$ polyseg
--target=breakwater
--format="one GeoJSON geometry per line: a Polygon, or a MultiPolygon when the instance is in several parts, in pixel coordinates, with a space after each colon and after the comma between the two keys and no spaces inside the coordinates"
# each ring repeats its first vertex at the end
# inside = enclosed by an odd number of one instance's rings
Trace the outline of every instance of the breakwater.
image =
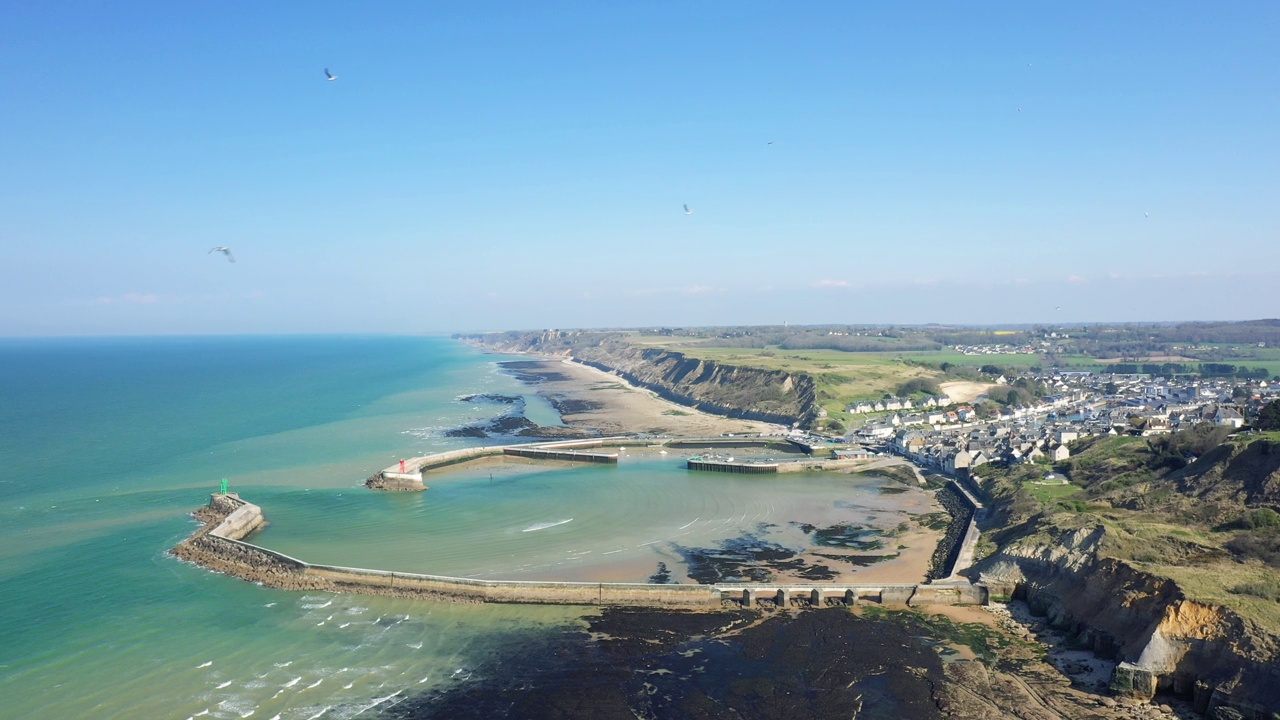
{"type": "Polygon", "coordinates": [[[982,506],[955,481],[951,480],[937,492],[936,498],[952,518],[931,559],[931,567],[928,577],[933,580],[952,577],[972,564],[973,554],[978,538],[977,513],[982,506]]]}
{"type": "Polygon", "coordinates": [[[964,581],[930,584],[815,584],[799,582],[700,585],[637,583],[496,581],[313,564],[247,542],[243,539],[266,523],[261,508],[232,494],[214,493],[208,505],[192,514],[203,524],[192,535],[170,551],[175,556],[210,569],[267,586],[289,590],[320,590],[474,603],[514,603],[697,609],[711,609],[726,604],[778,608],[864,602],[910,605],[949,604],[984,604],[987,600],[987,588],[964,581]]]}

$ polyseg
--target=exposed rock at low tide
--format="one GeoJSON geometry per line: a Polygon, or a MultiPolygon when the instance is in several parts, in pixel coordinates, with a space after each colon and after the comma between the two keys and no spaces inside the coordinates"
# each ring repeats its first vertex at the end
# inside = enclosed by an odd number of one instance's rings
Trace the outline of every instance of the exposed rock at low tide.
{"type": "Polygon", "coordinates": [[[511,640],[508,652],[491,657],[473,673],[479,680],[412,699],[386,713],[391,718],[455,718],[590,719],[683,718],[837,719],[889,717],[913,720],[940,718],[936,695],[946,681],[941,661],[930,646],[899,625],[860,618],[841,608],[765,617],[749,611],[702,613],[609,610],[592,620],[588,629],[511,640]]]}

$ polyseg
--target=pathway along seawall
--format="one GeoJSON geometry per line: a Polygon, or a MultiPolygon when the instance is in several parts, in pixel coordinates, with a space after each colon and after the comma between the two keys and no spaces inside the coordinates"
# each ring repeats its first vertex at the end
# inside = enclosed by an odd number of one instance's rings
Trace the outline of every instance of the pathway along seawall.
{"type": "Polygon", "coordinates": [[[909,605],[952,604],[986,604],[988,595],[985,587],[964,581],[934,584],[851,584],[817,585],[794,581],[775,583],[700,585],[679,584],[493,581],[313,564],[243,541],[245,537],[266,524],[261,508],[232,494],[214,493],[208,505],[192,513],[203,525],[170,552],[176,557],[213,570],[266,586],[288,590],[317,590],[471,603],[508,603],[642,607],[664,609],[713,609],[728,603],[775,608],[866,602],[909,605]]]}

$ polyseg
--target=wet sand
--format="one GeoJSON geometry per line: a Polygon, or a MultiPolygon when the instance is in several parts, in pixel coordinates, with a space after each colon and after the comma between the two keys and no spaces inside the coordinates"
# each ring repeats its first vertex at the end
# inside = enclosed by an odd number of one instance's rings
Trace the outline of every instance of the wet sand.
{"type": "Polygon", "coordinates": [[[729,418],[703,412],[665,400],[648,390],[632,385],[620,377],[594,368],[569,361],[529,356],[521,361],[517,376],[537,386],[539,394],[562,410],[563,421],[572,427],[592,429],[603,435],[636,433],[696,437],[719,436],[727,433],[742,434],[781,434],[787,428],[767,423],[729,418]]]}

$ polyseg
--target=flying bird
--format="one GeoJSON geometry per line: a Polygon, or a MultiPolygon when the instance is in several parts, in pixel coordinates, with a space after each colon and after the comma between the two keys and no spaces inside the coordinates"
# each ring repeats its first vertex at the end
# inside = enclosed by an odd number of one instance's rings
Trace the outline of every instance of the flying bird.
{"type": "Polygon", "coordinates": [[[693,212],[686,203],[685,205],[684,203],[683,208],[686,215],[691,215],[694,213],[693,212]]]}
{"type": "Polygon", "coordinates": [[[337,77],[338,76],[332,75],[327,67],[324,70],[326,77],[328,81],[336,81],[337,77]]]}
{"type": "Polygon", "coordinates": [[[774,143],[774,141],[769,141],[768,140],[767,145],[773,145],[774,143]]]}
{"type": "Polygon", "coordinates": [[[1144,211],[1144,217],[1148,217],[1149,219],[1149,212],[1144,211]]]}
{"type": "Polygon", "coordinates": [[[210,249],[208,253],[220,252],[224,254],[229,262],[234,263],[236,262],[230,248],[225,246],[218,246],[210,249]]]}

